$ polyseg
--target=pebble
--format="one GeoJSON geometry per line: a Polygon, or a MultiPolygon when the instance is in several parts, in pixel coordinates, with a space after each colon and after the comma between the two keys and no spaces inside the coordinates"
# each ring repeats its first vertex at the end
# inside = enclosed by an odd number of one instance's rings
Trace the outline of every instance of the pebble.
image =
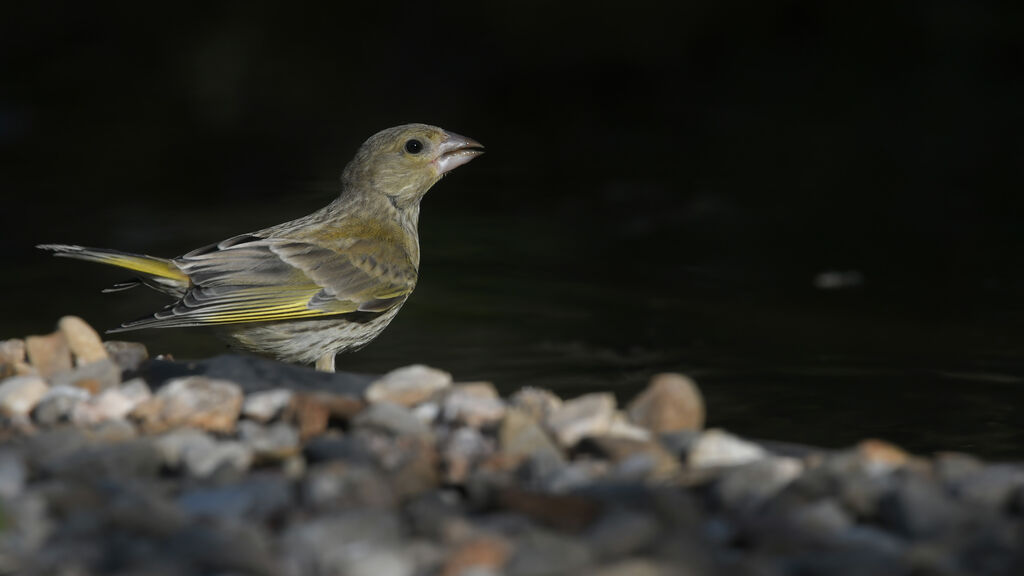
{"type": "Polygon", "coordinates": [[[452,384],[452,377],[450,373],[423,365],[418,364],[393,370],[371,384],[365,394],[367,400],[371,403],[387,402],[404,406],[410,407],[428,399],[439,391],[449,388],[452,384]]]}
{"type": "Polygon", "coordinates": [[[21,454],[12,449],[5,448],[0,450],[0,500],[8,500],[16,498],[22,494],[28,478],[28,472],[26,464],[21,454]]]}
{"type": "Polygon", "coordinates": [[[540,529],[535,529],[517,536],[515,550],[504,572],[509,576],[550,576],[564,574],[583,574],[588,573],[593,558],[589,548],[580,540],[567,535],[540,529]]]}
{"type": "Polygon", "coordinates": [[[44,398],[50,388],[44,379],[36,376],[15,376],[0,382],[0,414],[10,416],[15,415],[26,416],[44,398]]]}
{"type": "Polygon", "coordinates": [[[142,379],[135,379],[122,386],[115,388],[109,388],[97,395],[75,405],[72,410],[71,421],[78,425],[90,425],[109,420],[119,420],[125,418],[139,404],[151,398],[152,395],[147,384],[142,379]]]}
{"type": "Polygon", "coordinates": [[[288,424],[280,422],[269,425],[264,425],[251,421],[241,421],[238,425],[239,439],[251,449],[256,459],[274,461],[283,460],[300,452],[300,438],[298,430],[294,427],[288,424]]]}
{"type": "Polygon", "coordinates": [[[470,383],[456,385],[446,393],[441,405],[441,411],[444,421],[458,425],[463,425],[479,428],[492,425],[498,422],[503,418],[506,408],[505,403],[498,395],[492,383],[470,383]]]}
{"type": "Polygon", "coordinates": [[[591,436],[580,442],[576,448],[576,453],[593,454],[606,459],[618,467],[615,473],[619,479],[664,481],[674,477],[681,471],[681,465],[677,458],[657,442],[612,436],[591,436]]]}
{"type": "Polygon", "coordinates": [[[242,408],[242,415],[247,418],[265,423],[270,421],[282,414],[292,401],[293,391],[286,389],[274,389],[248,394],[245,398],[242,408]]]}
{"type": "Polygon", "coordinates": [[[103,346],[111,360],[115,362],[124,371],[134,372],[138,371],[141,367],[149,358],[149,354],[145,345],[137,342],[123,341],[104,341],[103,346]]]}
{"type": "Polygon", "coordinates": [[[546,422],[551,415],[561,407],[562,401],[558,396],[548,390],[532,387],[525,387],[513,393],[509,399],[509,404],[532,418],[535,422],[546,422]]]}
{"type": "Polygon", "coordinates": [[[99,335],[87,322],[76,316],[64,316],[58,322],[58,329],[65,337],[69,347],[76,360],[77,365],[84,365],[103,360],[108,359],[108,354],[99,335]]]}
{"type": "Polygon", "coordinates": [[[71,370],[72,366],[72,358],[71,351],[66,338],[60,331],[44,336],[28,336],[25,340],[26,355],[29,362],[43,378],[47,378],[59,372],[71,370]]]}
{"type": "Polygon", "coordinates": [[[548,458],[560,462],[565,461],[562,453],[543,429],[527,414],[517,409],[509,409],[498,431],[498,441],[503,453],[507,456],[517,460],[532,457],[548,458]]]}
{"type": "Polygon", "coordinates": [[[646,389],[630,402],[627,409],[630,421],[656,433],[668,433],[683,430],[702,430],[705,418],[704,402],[696,383],[684,375],[673,373],[656,374],[651,380],[646,389]]]}
{"type": "Polygon", "coordinates": [[[222,467],[230,471],[243,472],[249,468],[253,460],[253,452],[248,446],[236,441],[219,441],[203,431],[189,428],[180,428],[157,437],[154,444],[159,450],[165,465],[171,468],[180,468],[186,471],[188,475],[197,478],[209,477],[222,467]]]}
{"type": "Polygon", "coordinates": [[[1008,464],[995,464],[980,469],[962,479],[957,485],[956,493],[963,501],[995,509],[1008,509],[1014,495],[1019,492],[1024,491],[1024,467],[1008,464]]]}
{"type": "Polygon", "coordinates": [[[384,508],[392,506],[396,503],[396,497],[387,480],[375,467],[364,464],[353,464],[337,461],[323,463],[310,468],[302,483],[302,499],[307,506],[319,510],[344,510],[356,507],[384,508]]]}
{"type": "Polygon", "coordinates": [[[450,484],[464,484],[475,464],[494,452],[495,450],[494,442],[484,436],[477,428],[465,426],[456,429],[447,435],[441,445],[441,456],[444,467],[443,480],[450,484]]]}
{"type": "Polygon", "coordinates": [[[192,376],[172,380],[167,383],[151,398],[137,405],[132,412],[132,417],[138,419],[146,432],[153,433],[177,427],[193,427],[215,432],[232,432],[241,409],[243,397],[239,386],[230,381],[211,379],[200,376],[192,376]]]}
{"type": "Polygon", "coordinates": [[[257,522],[267,522],[282,517],[292,505],[292,492],[290,483],[282,476],[263,472],[255,474],[235,483],[217,486],[201,486],[184,491],[177,499],[177,504],[182,511],[193,516],[236,519],[257,522]]]}
{"type": "Polygon", "coordinates": [[[481,576],[485,574],[501,574],[511,554],[512,544],[505,539],[495,536],[479,536],[468,540],[455,547],[448,555],[440,571],[440,576],[481,576]]]}
{"type": "Polygon", "coordinates": [[[718,498],[727,508],[744,511],[755,511],[798,477],[803,471],[802,461],[792,458],[770,456],[745,464],[730,468],[715,484],[715,492],[718,498]]]}
{"type": "Polygon", "coordinates": [[[552,431],[559,444],[565,447],[571,447],[584,437],[606,433],[611,427],[616,415],[616,404],[614,396],[609,393],[591,393],[565,402],[549,416],[546,422],[547,427],[552,431]]]}
{"type": "Polygon", "coordinates": [[[282,574],[289,576],[299,576],[309,574],[326,574],[350,576],[412,576],[417,570],[402,535],[401,524],[397,516],[387,511],[354,510],[326,517],[293,524],[281,536],[284,557],[282,574]]]}
{"type": "Polygon", "coordinates": [[[81,388],[93,394],[97,394],[105,390],[118,386],[121,382],[121,369],[112,360],[105,358],[91,363],[79,366],[71,370],[60,372],[51,376],[50,381],[53,385],[62,386],[73,386],[81,388]]]}
{"type": "Polygon", "coordinates": [[[353,425],[359,428],[368,428],[386,432],[397,435],[406,435],[420,437],[432,437],[432,433],[429,427],[417,418],[406,408],[400,405],[388,402],[373,403],[363,411],[355,416],[353,420],[353,425]]]}
{"type": "Polygon", "coordinates": [[[735,466],[751,463],[765,457],[766,451],[758,445],[740,438],[723,430],[717,429],[710,429],[701,434],[693,443],[687,456],[687,464],[690,468],[699,470],[711,468],[735,466]]]}
{"type": "Polygon", "coordinates": [[[347,420],[364,409],[364,402],[347,394],[334,394],[326,392],[302,393],[294,394],[291,402],[285,410],[284,419],[297,424],[301,438],[307,439],[320,434],[326,431],[331,418],[347,420]]]}
{"type": "Polygon", "coordinates": [[[6,340],[0,340],[0,364],[6,364],[13,365],[19,363],[25,362],[26,358],[26,348],[25,341],[21,339],[8,339],[6,340]]]}
{"type": "Polygon", "coordinates": [[[51,386],[46,394],[33,409],[32,414],[34,421],[43,426],[53,426],[59,423],[69,421],[74,408],[80,403],[88,400],[91,396],[89,392],[80,388],[65,385],[65,386],[51,386]]]}

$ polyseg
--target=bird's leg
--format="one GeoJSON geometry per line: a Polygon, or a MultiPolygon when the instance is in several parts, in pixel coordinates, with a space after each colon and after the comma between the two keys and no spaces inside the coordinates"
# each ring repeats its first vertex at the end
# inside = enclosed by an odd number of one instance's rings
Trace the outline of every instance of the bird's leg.
{"type": "Polygon", "coordinates": [[[332,351],[325,354],[318,359],[314,367],[319,371],[335,373],[335,358],[336,354],[332,351]]]}

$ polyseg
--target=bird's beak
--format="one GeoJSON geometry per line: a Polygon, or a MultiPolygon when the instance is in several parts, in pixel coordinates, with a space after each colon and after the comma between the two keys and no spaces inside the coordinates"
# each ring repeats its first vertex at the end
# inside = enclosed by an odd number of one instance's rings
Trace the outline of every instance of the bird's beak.
{"type": "Polygon", "coordinates": [[[439,147],[439,154],[435,161],[438,168],[438,173],[442,175],[470,161],[474,158],[484,153],[484,146],[472,139],[450,132],[446,132],[447,138],[439,147]]]}

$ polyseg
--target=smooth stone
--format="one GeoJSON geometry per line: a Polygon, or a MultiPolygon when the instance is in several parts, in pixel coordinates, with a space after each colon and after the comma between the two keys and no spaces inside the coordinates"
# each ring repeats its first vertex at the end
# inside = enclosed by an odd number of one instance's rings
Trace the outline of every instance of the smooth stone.
{"type": "Polygon", "coordinates": [[[105,350],[112,361],[116,364],[124,371],[136,372],[149,358],[149,354],[145,345],[137,342],[123,341],[105,341],[103,344],[105,350]]]}
{"type": "Polygon", "coordinates": [[[623,412],[617,411],[614,417],[611,425],[604,435],[608,436],[645,442],[651,440],[652,434],[650,430],[636,425],[630,422],[623,412]]]}
{"type": "Polygon", "coordinates": [[[64,385],[66,386],[52,386],[31,412],[34,421],[43,426],[52,426],[70,420],[73,410],[79,403],[89,400],[91,396],[88,391],[80,388],[64,385]]]}
{"type": "Polygon", "coordinates": [[[101,360],[108,359],[108,354],[98,333],[86,322],[82,318],[75,316],[64,316],[58,322],[58,329],[65,337],[72,353],[76,359],[78,365],[84,365],[101,360]]]}
{"type": "Polygon", "coordinates": [[[948,497],[937,481],[923,477],[918,474],[910,474],[900,480],[894,489],[880,500],[879,507],[879,516],[883,525],[906,537],[913,539],[933,538],[945,534],[952,534],[961,529],[966,513],[962,507],[948,497]]]}
{"type": "Polygon", "coordinates": [[[169,432],[155,439],[155,444],[160,451],[163,461],[169,468],[183,468],[191,477],[202,478],[211,476],[221,468],[236,472],[243,472],[249,469],[253,460],[253,452],[248,446],[236,441],[219,441],[203,431],[190,428],[183,428],[169,432]]]}
{"type": "Polygon", "coordinates": [[[206,378],[199,375],[172,380],[165,384],[152,398],[137,405],[132,412],[132,417],[140,420],[143,429],[150,433],[158,432],[176,427],[193,427],[215,432],[229,432],[233,431],[242,406],[243,397],[240,387],[233,382],[206,378]]]}
{"type": "Polygon", "coordinates": [[[513,547],[512,543],[502,537],[483,535],[468,540],[459,544],[449,551],[439,572],[439,576],[473,576],[496,575],[501,573],[510,556],[513,547]]]}
{"type": "Polygon", "coordinates": [[[1003,464],[991,464],[964,478],[958,483],[956,493],[963,501],[1000,510],[1004,510],[1008,508],[1016,492],[1024,490],[1024,468],[1019,465],[1003,464]]]}
{"type": "Polygon", "coordinates": [[[565,574],[585,574],[590,572],[589,568],[593,557],[588,547],[579,539],[546,530],[535,529],[519,535],[515,540],[515,548],[513,554],[506,567],[505,574],[509,576],[551,576],[565,574]]]}
{"type": "Polygon", "coordinates": [[[657,442],[610,436],[589,436],[576,445],[575,454],[592,454],[608,460],[616,466],[613,472],[618,479],[625,480],[643,481],[648,480],[657,481],[668,480],[679,474],[681,466],[677,458],[657,442]]]}
{"type": "Polygon", "coordinates": [[[291,404],[294,392],[287,389],[273,389],[249,394],[245,397],[242,408],[242,415],[247,418],[265,423],[272,420],[282,413],[291,404]]]}
{"type": "Polygon", "coordinates": [[[705,410],[703,398],[695,382],[682,374],[672,373],[656,374],[644,390],[629,403],[626,410],[631,422],[657,433],[668,433],[683,430],[699,430],[703,428],[705,417],[705,410]]]}
{"type": "Polygon", "coordinates": [[[79,366],[71,370],[58,373],[51,376],[50,381],[53,385],[68,385],[78,387],[88,391],[92,394],[97,394],[103,391],[118,386],[121,382],[121,368],[108,358],[104,358],[97,361],[79,366]]]}
{"type": "Polygon", "coordinates": [[[703,469],[734,466],[750,463],[764,458],[767,454],[763,448],[751,442],[744,440],[721,429],[711,429],[702,433],[694,442],[687,455],[687,465],[691,468],[699,470],[703,469]]]}
{"type": "Polygon", "coordinates": [[[398,501],[388,482],[375,467],[363,464],[351,464],[346,462],[334,461],[317,465],[309,469],[302,482],[302,498],[305,505],[315,510],[344,510],[356,507],[364,507],[384,509],[394,506],[398,501]]]}
{"type": "Polygon", "coordinates": [[[26,361],[26,345],[23,339],[14,339],[0,340],[0,364],[5,364],[14,365],[26,361]]]}
{"type": "Polygon", "coordinates": [[[434,401],[426,401],[415,406],[411,409],[414,416],[421,421],[428,425],[437,421],[441,413],[441,407],[439,403],[434,401]]]}
{"type": "Polygon", "coordinates": [[[371,384],[366,391],[366,399],[371,403],[387,402],[408,407],[413,406],[428,399],[436,393],[450,387],[452,383],[452,377],[450,373],[423,365],[417,364],[393,370],[371,384]]]}
{"type": "Polygon", "coordinates": [[[43,378],[48,378],[54,374],[65,371],[71,370],[73,365],[71,351],[66,338],[60,331],[48,335],[40,336],[29,336],[25,339],[26,355],[29,362],[43,378]]]}
{"type": "Polygon", "coordinates": [[[3,447],[0,451],[0,499],[12,499],[18,497],[23,493],[28,477],[28,470],[24,459],[20,453],[15,450],[3,447]]]}
{"type": "Polygon", "coordinates": [[[494,441],[486,437],[476,428],[468,426],[458,428],[446,435],[441,446],[441,457],[444,468],[443,479],[450,484],[463,484],[468,477],[474,465],[495,451],[494,441]]]}
{"type": "Polygon", "coordinates": [[[559,444],[565,447],[571,447],[584,437],[606,433],[611,427],[616,415],[616,405],[614,396],[609,393],[591,393],[564,402],[560,408],[550,415],[546,422],[547,427],[552,431],[559,444]]]}
{"type": "Polygon", "coordinates": [[[24,416],[28,415],[33,409],[46,395],[50,387],[42,378],[35,376],[15,376],[0,382],[0,414],[9,416],[13,415],[24,416]]]}
{"type": "Polygon", "coordinates": [[[239,440],[250,448],[257,459],[276,461],[298,454],[300,450],[300,439],[298,430],[293,426],[280,422],[270,425],[264,425],[251,421],[244,420],[238,423],[239,440]]]}
{"type": "Polygon", "coordinates": [[[642,552],[653,547],[663,530],[657,518],[648,513],[624,508],[617,508],[603,515],[591,526],[586,530],[585,537],[586,541],[597,557],[603,561],[622,559],[642,552]]]}
{"type": "Polygon", "coordinates": [[[95,424],[109,420],[117,420],[124,419],[139,404],[149,399],[152,395],[148,386],[142,379],[134,379],[117,388],[109,388],[97,395],[75,405],[71,414],[71,420],[77,425],[88,425],[95,424]]]}
{"type": "Polygon", "coordinates": [[[498,440],[503,454],[512,458],[545,457],[561,462],[565,460],[562,453],[543,429],[527,414],[517,409],[509,409],[498,431],[498,440]]]}
{"type": "Polygon", "coordinates": [[[506,406],[491,383],[469,383],[455,385],[446,393],[442,402],[442,417],[444,421],[458,425],[463,425],[479,428],[491,425],[501,420],[505,414],[506,406]]]}
{"type": "Polygon", "coordinates": [[[198,487],[186,490],[177,498],[177,504],[181,510],[190,515],[204,517],[223,517],[258,522],[266,522],[282,516],[292,507],[292,492],[290,482],[283,476],[265,473],[259,473],[247,477],[238,482],[220,486],[206,487],[198,487]]]}
{"type": "Polygon", "coordinates": [[[388,402],[379,402],[370,405],[353,419],[353,425],[358,428],[365,428],[382,431],[397,435],[409,435],[427,438],[433,436],[429,427],[418,419],[406,408],[400,405],[388,402]]]}
{"type": "Polygon", "coordinates": [[[536,422],[543,423],[562,406],[562,399],[548,390],[534,387],[524,387],[513,393],[509,400],[510,405],[531,417],[536,422]]]}
{"type": "Polygon", "coordinates": [[[773,497],[799,476],[803,470],[802,462],[794,458],[770,456],[759,460],[731,468],[715,483],[714,490],[717,497],[727,509],[749,512],[755,511],[758,507],[773,497]]]}
{"type": "Polygon", "coordinates": [[[280,545],[283,556],[283,575],[296,576],[308,574],[333,574],[349,576],[412,576],[417,570],[403,537],[400,518],[392,512],[381,510],[352,510],[322,518],[306,519],[290,525],[281,536],[280,545]]]}

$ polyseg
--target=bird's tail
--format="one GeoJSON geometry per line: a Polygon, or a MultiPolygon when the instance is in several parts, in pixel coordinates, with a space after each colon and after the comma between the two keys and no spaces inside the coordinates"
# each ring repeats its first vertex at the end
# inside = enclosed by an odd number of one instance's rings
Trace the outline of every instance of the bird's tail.
{"type": "MultiPolygon", "coordinates": [[[[56,256],[78,259],[106,264],[133,271],[141,275],[141,282],[168,294],[180,296],[189,286],[190,278],[170,260],[146,255],[134,254],[106,249],[88,248],[75,245],[44,244],[36,246],[37,248],[54,252],[56,256]]],[[[128,282],[116,285],[107,291],[123,290],[137,285],[138,282],[128,282]]]]}

